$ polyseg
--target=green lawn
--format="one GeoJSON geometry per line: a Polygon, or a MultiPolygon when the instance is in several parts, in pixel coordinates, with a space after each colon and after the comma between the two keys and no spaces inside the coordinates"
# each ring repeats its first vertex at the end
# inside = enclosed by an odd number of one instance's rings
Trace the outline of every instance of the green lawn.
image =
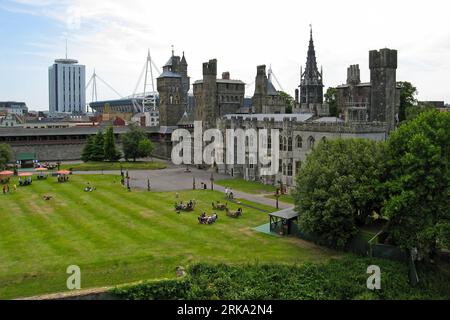
{"type": "Polygon", "coordinates": [[[61,165],[60,169],[71,169],[74,171],[82,171],[119,170],[122,168],[124,170],[157,170],[166,168],[166,164],[162,162],[157,161],[147,162],[138,161],[134,162],[123,162],[90,162],[74,164],[65,164],[61,165]]]}
{"type": "MultiPolygon", "coordinates": [[[[285,195],[281,195],[279,198],[279,201],[291,204],[295,204],[294,198],[290,195],[286,194],[285,195]]],[[[275,196],[273,195],[267,195],[266,198],[274,199],[275,201],[275,196]]]]}
{"type": "MultiPolygon", "coordinates": [[[[222,193],[208,190],[180,192],[180,199],[196,198],[197,204],[195,212],[178,214],[174,211],[175,194],[140,191],[127,192],[120,184],[118,176],[104,175],[93,176],[73,175],[67,184],[58,184],[53,177],[43,181],[34,181],[31,186],[19,187],[17,191],[6,195],[0,194],[0,299],[28,296],[46,293],[66,291],[66,268],[73,264],[80,266],[82,274],[82,288],[107,286],[147,279],[171,278],[175,276],[175,267],[181,265],[186,266],[197,262],[220,263],[274,262],[285,263],[302,263],[306,261],[324,261],[338,254],[294,238],[275,237],[255,232],[251,229],[268,221],[267,214],[245,208],[241,219],[232,219],[219,212],[219,221],[213,225],[199,225],[196,218],[204,209],[211,213],[211,202],[223,198],[222,193]],[[98,190],[91,193],[82,192],[87,180],[98,190]],[[43,195],[54,196],[50,201],[42,200],[43,195]]],[[[257,207],[272,209],[258,204],[252,204],[257,207]]]]}
{"type": "Polygon", "coordinates": [[[215,183],[224,187],[228,187],[236,190],[251,194],[275,194],[277,188],[271,185],[267,185],[257,182],[251,181],[247,181],[243,179],[239,178],[229,179],[215,181],[215,183]]]}

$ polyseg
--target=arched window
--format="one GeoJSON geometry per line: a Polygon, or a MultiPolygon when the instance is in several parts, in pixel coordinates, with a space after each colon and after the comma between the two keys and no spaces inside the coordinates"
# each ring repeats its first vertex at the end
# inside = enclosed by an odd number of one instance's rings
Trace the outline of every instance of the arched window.
{"type": "Polygon", "coordinates": [[[287,175],[290,176],[294,175],[293,174],[293,166],[291,162],[288,164],[287,173],[287,175]]]}
{"type": "Polygon", "coordinates": [[[311,135],[308,139],[308,145],[309,149],[312,149],[314,146],[315,140],[311,135]]]}
{"type": "Polygon", "coordinates": [[[296,144],[297,148],[301,149],[302,147],[303,142],[302,141],[302,137],[299,135],[297,135],[296,138],[296,144]]]}
{"type": "Polygon", "coordinates": [[[283,141],[284,141],[283,137],[280,136],[279,139],[279,150],[282,151],[283,151],[284,146],[283,141]]]}
{"type": "Polygon", "coordinates": [[[283,150],[286,151],[287,151],[287,146],[288,144],[286,136],[283,140],[283,150]]]}
{"type": "Polygon", "coordinates": [[[290,136],[288,139],[288,151],[292,151],[292,139],[290,136]]]}
{"type": "Polygon", "coordinates": [[[169,98],[169,104],[173,104],[173,95],[170,95],[169,98]]]}

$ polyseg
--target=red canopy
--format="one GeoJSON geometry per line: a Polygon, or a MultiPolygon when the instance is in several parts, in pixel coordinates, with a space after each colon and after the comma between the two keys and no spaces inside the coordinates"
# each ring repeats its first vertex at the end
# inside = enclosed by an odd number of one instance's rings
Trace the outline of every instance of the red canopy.
{"type": "Polygon", "coordinates": [[[15,174],[13,173],[15,172],[4,170],[6,171],[0,171],[0,176],[5,176],[5,175],[7,176],[15,174]]]}
{"type": "Polygon", "coordinates": [[[57,171],[57,174],[63,175],[67,175],[70,174],[70,171],[66,170],[61,170],[57,171]]]}
{"type": "Polygon", "coordinates": [[[19,173],[18,176],[21,177],[28,177],[34,175],[30,172],[22,172],[24,173],[19,173]]]}
{"type": "Polygon", "coordinates": [[[42,167],[38,167],[40,168],[36,168],[35,171],[46,171],[49,169],[42,167]]]}

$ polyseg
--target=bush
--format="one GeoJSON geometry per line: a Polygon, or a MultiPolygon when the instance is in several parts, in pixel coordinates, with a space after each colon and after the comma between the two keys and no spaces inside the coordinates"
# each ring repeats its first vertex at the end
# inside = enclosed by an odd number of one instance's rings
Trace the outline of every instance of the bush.
{"type": "Polygon", "coordinates": [[[378,259],[361,258],[349,255],[341,259],[333,260],[325,264],[317,263],[308,263],[301,265],[271,264],[228,265],[196,264],[189,268],[188,276],[181,279],[145,282],[140,284],[116,288],[112,292],[121,298],[128,299],[176,299],[199,300],[267,300],[271,299],[294,300],[318,300],[329,299],[334,300],[371,299],[450,299],[450,276],[429,267],[418,267],[420,281],[418,287],[410,287],[408,280],[408,269],[405,265],[395,262],[378,259]],[[369,276],[366,272],[368,266],[373,264],[381,267],[381,290],[371,291],[367,289],[366,282],[369,276]]]}

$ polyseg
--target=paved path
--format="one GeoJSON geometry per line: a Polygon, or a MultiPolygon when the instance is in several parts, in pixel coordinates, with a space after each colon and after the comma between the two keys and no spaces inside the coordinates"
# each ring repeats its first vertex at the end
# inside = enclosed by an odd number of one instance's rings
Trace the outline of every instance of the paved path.
{"type": "MultiPolygon", "coordinates": [[[[190,168],[190,172],[186,172],[186,168],[179,166],[169,165],[168,168],[159,170],[129,170],[130,182],[131,188],[147,189],[148,180],[150,179],[151,191],[173,191],[192,190],[194,177],[195,177],[196,187],[199,190],[202,182],[207,184],[209,189],[211,185],[210,179],[211,177],[211,172],[194,168],[190,168]]],[[[256,195],[243,192],[236,190],[232,190],[236,198],[244,199],[256,203],[260,203],[264,205],[275,207],[276,203],[274,199],[264,198],[265,194],[260,194],[256,195]]],[[[73,174],[107,174],[120,175],[120,171],[77,171],[73,174]]],[[[231,176],[214,173],[214,179],[217,180],[231,179],[231,176]]],[[[218,191],[223,192],[225,197],[225,187],[215,184],[214,189],[218,191]]],[[[280,201],[279,208],[282,209],[292,207],[292,204],[284,203],[280,201]]]]}

